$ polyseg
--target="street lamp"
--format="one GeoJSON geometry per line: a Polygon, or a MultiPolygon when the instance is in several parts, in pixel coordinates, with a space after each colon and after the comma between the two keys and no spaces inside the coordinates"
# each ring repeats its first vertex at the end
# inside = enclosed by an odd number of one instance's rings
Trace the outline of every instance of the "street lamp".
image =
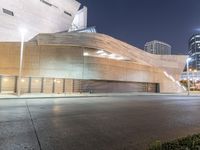
{"type": "Polygon", "coordinates": [[[27,29],[23,28],[20,28],[19,31],[21,35],[21,41],[20,56],[20,62],[19,71],[18,82],[17,86],[18,85],[17,91],[17,95],[20,96],[21,92],[21,80],[22,72],[23,58],[24,45],[24,41],[26,33],[27,33],[27,29]]]}
{"type": "Polygon", "coordinates": [[[197,70],[195,70],[197,69],[193,70],[193,85],[196,91],[196,78],[197,70]]]}
{"type": "Polygon", "coordinates": [[[189,72],[189,63],[191,60],[191,58],[187,58],[187,82],[188,94],[189,97],[190,93],[190,85],[189,72]]]}

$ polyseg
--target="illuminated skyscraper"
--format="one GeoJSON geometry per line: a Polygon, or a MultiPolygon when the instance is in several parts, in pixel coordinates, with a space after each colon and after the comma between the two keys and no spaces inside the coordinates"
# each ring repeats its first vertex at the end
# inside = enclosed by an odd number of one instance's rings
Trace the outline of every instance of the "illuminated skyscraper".
{"type": "Polygon", "coordinates": [[[200,34],[196,34],[192,36],[189,40],[189,54],[192,59],[191,60],[190,64],[190,68],[194,70],[194,69],[199,70],[200,70],[200,34]]]}

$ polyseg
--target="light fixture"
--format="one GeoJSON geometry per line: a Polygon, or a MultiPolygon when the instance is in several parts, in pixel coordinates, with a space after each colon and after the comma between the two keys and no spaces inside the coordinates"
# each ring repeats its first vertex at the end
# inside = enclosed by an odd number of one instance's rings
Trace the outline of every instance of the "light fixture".
{"type": "Polygon", "coordinates": [[[169,77],[169,75],[165,70],[164,72],[165,76],[168,77],[169,77]]]}
{"type": "Polygon", "coordinates": [[[123,60],[125,58],[121,57],[118,57],[115,59],[119,60],[123,60]]]}
{"type": "Polygon", "coordinates": [[[176,81],[177,85],[181,87],[181,85],[179,81],[176,81]]]}
{"type": "Polygon", "coordinates": [[[186,61],[187,61],[188,63],[192,60],[189,56],[186,61]]]}
{"type": "Polygon", "coordinates": [[[189,56],[186,61],[187,65],[187,85],[188,97],[190,94],[190,85],[189,72],[189,63],[191,60],[191,58],[189,56]]]}
{"type": "Polygon", "coordinates": [[[89,53],[85,52],[84,51],[84,56],[89,56],[89,53]]]}
{"type": "Polygon", "coordinates": [[[8,78],[4,78],[3,80],[4,82],[8,82],[8,78]]]}
{"type": "Polygon", "coordinates": [[[109,57],[113,59],[115,59],[116,55],[114,54],[110,54],[109,57]]]}
{"type": "Polygon", "coordinates": [[[104,52],[104,53],[101,54],[101,56],[107,56],[108,54],[104,52]]]}
{"type": "Polygon", "coordinates": [[[102,50],[100,50],[95,53],[100,54],[104,53],[104,51],[102,50]]]}
{"type": "Polygon", "coordinates": [[[170,75],[169,78],[174,82],[176,82],[174,78],[170,75]]]}

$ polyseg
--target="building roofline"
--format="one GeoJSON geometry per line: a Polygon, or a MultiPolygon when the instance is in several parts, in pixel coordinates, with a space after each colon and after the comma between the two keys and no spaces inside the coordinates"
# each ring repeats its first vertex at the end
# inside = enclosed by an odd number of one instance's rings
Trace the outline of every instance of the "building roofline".
{"type": "Polygon", "coordinates": [[[193,39],[191,38],[193,38],[198,35],[200,36],[200,33],[197,33],[193,34],[191,37],[190,35],[189,41],[193,39]]]}
{"type": "Polygon", "coordinates": [[[166,45],[172,48],[173,47],[169,44],[158,40],[154,40],[152,41],[146,42],[145,45],[152,42],[156,42],[161,44],[166,45]]]}

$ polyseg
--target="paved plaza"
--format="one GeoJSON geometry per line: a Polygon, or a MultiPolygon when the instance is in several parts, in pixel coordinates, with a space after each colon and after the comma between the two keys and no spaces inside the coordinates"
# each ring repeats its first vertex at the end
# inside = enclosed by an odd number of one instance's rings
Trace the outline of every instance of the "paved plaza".
{"type": "Polygon", "coordinates": [[[146,149],[150,143],[158,139],[164,141],[184,136],[195,133],[200,133],[200,97],[172,96],[149,96],[120,96],[110,97],[58,98],[24,99],[14,99],[0,100],[0,150],[139,150],[146,149]]]}

